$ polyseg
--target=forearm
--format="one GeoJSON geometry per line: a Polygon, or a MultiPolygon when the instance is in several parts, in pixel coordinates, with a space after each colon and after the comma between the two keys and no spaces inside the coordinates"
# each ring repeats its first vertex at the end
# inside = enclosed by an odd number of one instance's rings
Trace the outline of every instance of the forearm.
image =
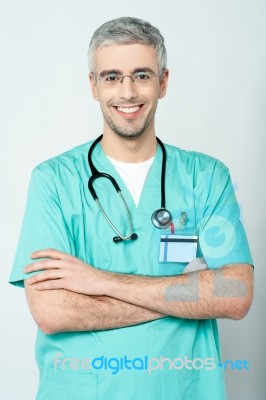
{"type": "Polygon", "coordinates": [[[105,330],[130,326],[158,319],[164,317],[165,315],[156,311],[122,301],[111,297],[103,296],[88,296],[66,291],[66,296],[70,320],[71,321],[65,324],[65,331],[85,331],[89,330],[93,331],[98,330],[105,330]]]}
{"type": "Polygon", "coordinates": [[[60,332],[77,331],[87,331],[104,330],[124,327],[138,324],[158,319],[166,316],[161,313],[151,310],[116,299],[105,296],[89,296],[72,292],[64,289],[47,291],[38,291],[31,286],[27,285],[25,280],[25,286],[28,302],[35,321],[43,332],[49,334],[60,332]]]}
{"type": "Polygon", "coordinates": [[[225,318],[240,319],[246,314],[251,304],[253,293],[253,274],[252,267],[248,265],[235,265],[228,268],[224,268],[214,271],[206,270],[183,275],[171,277],[149,277],[115,274],[109,275],[109,282],[107,295],[133,304],[142,306],[158,312],[177,317],[189,319],[225,318]]]}
{"type": "MultiPolygon", "coordinates": [[[[43,271],[28,279],[29,285],[44,293],[56,289],[64,289],[85,295],[106,296],[166,315],[190,319],[223,318],[242,319],[246,314],[251,304],[253,296],[253,268],[248,264],[235,263],[216,270],[206,270],[174,276],[153,277],[130,274],[120,274],[96,268],[74,257],[53,249],[48,249],[33,253],[33,258],[49,257],[49,260],[38,261],[26,267],[23,271],[28,272],[43,271]]],[[[100,304],[99,298],[95,308],[100,304]]],[[[113,311],[112,304],[109,310],[113,311]]],[[[118,316],[120,308],[118,304],[118,316]]],[[[99,317],[96,310],[96,317],[99,317]]],[[[91,303],[89,307],[94,307],[91,303]]],[[[103,329],[99,327],[93,329],[103,329]]],[[[127,313],[125,309],[125,318],[127,313]]]]}

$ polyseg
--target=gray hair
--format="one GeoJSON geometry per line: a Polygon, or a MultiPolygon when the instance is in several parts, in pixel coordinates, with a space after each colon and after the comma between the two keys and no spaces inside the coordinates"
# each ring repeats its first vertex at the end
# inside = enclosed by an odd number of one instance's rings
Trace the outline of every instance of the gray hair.
{"type": "Polygon", "coordinates": [[[94,56],[97,49],[109,45],[126,45],[139,43],[153,47],[156,51],[158,56],[158,60],[161,72],[166,69],[167,57],[166,51],[164,43],[164,39],[159,30],[148,22],[137,18],[127,17],[121,17],[107,22],[100,26],[95,32],[89,44],[88,57],[89,68],[92,73],[96,69],[94,56]]]}

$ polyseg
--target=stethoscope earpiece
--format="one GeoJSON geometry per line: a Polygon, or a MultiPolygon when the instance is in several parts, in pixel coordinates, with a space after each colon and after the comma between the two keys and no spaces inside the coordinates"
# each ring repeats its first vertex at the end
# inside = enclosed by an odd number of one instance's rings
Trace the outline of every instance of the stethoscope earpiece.
{"type": "Polygon", "coordinates": [[[126,239],[119,237],[121,236],[116,236],[113,238],[113,242],[116,243],[118,243],[125,240],[135,240],[139,237],[138,236],[136,233],[132,233],[130,237],[126,239]]]}
{"type": "Polygon", "coordinates": [[[120,236],[116,236],[113,238],[113,242],[116,243],[117,243],[123,240],[120,236]]]}

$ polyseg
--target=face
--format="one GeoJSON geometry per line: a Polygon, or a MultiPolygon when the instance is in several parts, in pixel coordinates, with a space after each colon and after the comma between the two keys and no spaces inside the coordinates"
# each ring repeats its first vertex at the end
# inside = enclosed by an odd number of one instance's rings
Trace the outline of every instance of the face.
{"type": "Polygon", "coordinates": [[[111,131],[123,138],[129,139],[133,139],[142,135],[148,132],[154,131],[154,118],[157,106],[158,100],[164,96],[166,92],[168,77],[168,71],[165,71],[162,77],[153,77],[148,84],[141,85],[134,82],[127,76],[114,87],[103,87],[98,78],[111,72],[122,76],[127,75],[131,75],[137,72],[152,72],[156,75],[160,73],[157,54],[154,48],[140,44],[133,44],[131,45],[113,45],[104,47],[96,50],[95,55],[95,69],[96,81],[91,74],[90,79],[93,96],[100,104],[104,119],[104,132],[106,133],[111,131]]]}

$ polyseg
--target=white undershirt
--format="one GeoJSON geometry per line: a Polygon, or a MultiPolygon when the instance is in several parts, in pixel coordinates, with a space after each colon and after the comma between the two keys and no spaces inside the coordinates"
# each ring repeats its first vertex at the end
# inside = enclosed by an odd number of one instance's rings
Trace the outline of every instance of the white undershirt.
{"type": "Polygon", "coordinates": [[[136,205],[138,205],[143,187],[154,158],[154,157],[150,159],[143,162],[133,163],[128,163],[115,160],[110,157],[107,157],[114,166],[131,194],[136,205]]]}

